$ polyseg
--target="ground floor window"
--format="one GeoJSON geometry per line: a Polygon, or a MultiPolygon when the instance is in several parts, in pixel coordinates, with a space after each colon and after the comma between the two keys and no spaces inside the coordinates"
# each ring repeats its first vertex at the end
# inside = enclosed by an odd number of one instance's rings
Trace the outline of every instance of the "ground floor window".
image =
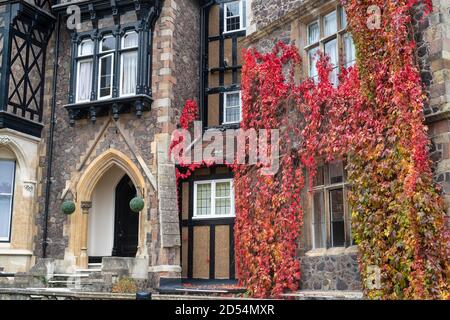
{"type": "Polygon", "coordinates": [[[199,181],[194,183],[194,218],[209,218],[228,217],[232,217],[235,215],[234,202],[234,198],[233,179],[224,179],[222,180],[199,181]]]}
{"type": "Polygon", "coordinates": [[[324,166],[320,166],[314,181],[314,189],[312,203],[312,223],[311,227],[313,249],[332,247],[344,247],[352,244],[351,235],[351,219],[347,199],[347,187],[344,166],[342,162],[337,162],[324,166]]]}
{"type": "Polygon", "coordinates": [[[11,223],[12,219],[12,213],[14,193],[15,165],[15,161],[11,160],[6,160],[0,159],[0,242],[9,242],[10,240],[11,223]]]}

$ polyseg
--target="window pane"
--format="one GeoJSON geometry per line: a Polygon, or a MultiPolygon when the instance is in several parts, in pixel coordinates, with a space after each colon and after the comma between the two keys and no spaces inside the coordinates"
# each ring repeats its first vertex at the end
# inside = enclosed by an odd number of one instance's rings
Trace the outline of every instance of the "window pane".
{"type": "Polygon", "coordinates": [[[9,239],[10,226],[11,216],[12,196],[14,187],[14,181],[15,162],[10,160],[0,160],[0,239],[5,240],[9,239]]]}
{"type": "Polygon", "coordinates": [[[344,29],[347,27],[347,15],[345,10],[346,9],[342,7],[340,8],[341,16],[341,28],[344,29]]]}
{"type": "Polygon", "coordinates": [[[319,166],[317,169],[316,176],[315,174],[314,181],[314,186],[321,186],[325,184],[324,175],[324,168],[323,166],[319,166]]]}
{"type": "Polygon", "coordinates": [[[94,47],[93,42],[92,40],[84,40],[80,43],[79,52],[79,56],[81,56],[92,55],[94,47]]]}
{"type": "Polygon", "coordinates": [[[230,182],[221,182],[216,184],[216,197],[230,197],[231,191],[231,186],[230,182]]]}
{"type": "Polygon", "coordinates": [[[340,183],[344,182],[343,163],[341,162],[335,162],[337,163],[332,163],[329,165],[330,183],[333,184],[340,183]]]}
{"type": "Polygon", "coordinates": [[[338,62],[337,45],[337,40],[335,39],[330,41],[325,44],[325,53],[330,57],[330,61],[333,66],[337,66],[338,62]]]}
{"type": "Polygon", "coordinates": [[[325,27],[324,33],[325,37],[337,33],[337,18],[336,11],[333,11],[333,12],[329,14],[324,17],[324,29],[325,27]]]}
{"type": "Polygon", "coordinates": [[[318,48],[315,48],[308,51],[309,63],[309,76],[313,78],[316,78],[318,75],[317,66],[318,58],[317,54],[318,48]]]}
{"type": "Polygon", "coordinates": [[[356,52],[354,43],[351,35],[347,33],[344,37],[344,47],[345,59],[344,64],[346,68],[347,68],[355,64],[356,60],[356,52]]]}
{"type": "Polygon", "coordinates": [[[138,55],[136,51],[131,52],[122,53],[121,79],[121,94],[124,95],[135,94],[136,90],[137,72],[137,61],[138,55]]]}
{"type": "Polygon", "coordinates": [[[11,206],[12,196],[2,195],[0,193],[0,239],[4,240],[9,238],[10,227],[11,213],[11,206]]]}
{"type": "Polygon", "coordinates": [[[240,3],[238,2],[234,2],[226,5],[226,14],[227,18],[230,17],[239,16],[240,14],[240,3]]]}
{"type": "Polygon", "coordinates": [[[240,122],[241,118],[241,112],[240,107],[235,107],[231,108],[226,108],[226,115],[225,120],[227,123],[231,123],[240,122]]]}
{"type": "Polygon", "coordinates": [[[223,199],[216,199],[216,202],[215,215],[230,215],[231,213],[231,202],[230,198],[227,198],[223,199]]]}
{"type": "Polygon", "coordinates": [[[313,44],[319,41],[320,36],[320,32],[319,23],[317,22],[314,23],[308,26],[308,45],[313,44]]]}
{"type": "Polygon", "coordinates": [[[116,41],[114,37],[115,36],[108,36],[103,38],[102,43],[101,50],[102,52],[114,50],[116,46],[116,41]]]}
{"type": "Polygon", "coordinates": [[[240,94],[238,93],[234,93],[230,94],[226,94],[226,106],[229,107],[239,106],[240,104],[240,94]]]}
{"type": "Polygon", "coordinates": [[[314,193],[314,214],[313,219],[314,241],[314,248],[322,248],[326,247],[326,219],[325,212],[324,195],[322,191],[314,193]]]}
{"type": "Polygon", "coordinates": [[[13,192],[13,185],[14,171],[15,165],[14,161],[2,160],[0,162],[0,194],[12,194],[13,192]]]}
{"type": "Polygon", "coordinates": [[[126,34],[125,34],[123,38],[123,48],[130,48],[137,47],[138,45],[138,34],[135,32],[130,32],[126,34]]]}
{"type": "Polygon", "coordinates": [[[93,73],[92,69],[93,67],[92,60],[87,60],[83,61],[80,61],[78,65],[79,69],[78,71],[77,88],[77,101],[85,101],[90,100],[91,93],[92,87],[92,73],[93,73]]]}
{"type": "Polygon", "coordinates": [[[344,194],[343,189],[330,190],[330,203],[332,235],[332,247],[345,246],[345,234],[344,211],[344,194]]]}
{"type": "Polygon", "coordinates": [[[330,81],[331,83],[336,85],[338,81],[338,57],[337,40],[335,39],[330,41],[325,44],[325,52],[330,58],[330,63],[332,64],[333,68],[333,69],[330,75],[330,81]]]}
{"type": "Polygon", "coordinates": [[[205,215],[210,215],[211,213],[211,184],[198,184],[197,187],[197,204],[196,213],[198,216],[205,215]]]}
{"type": "Polygon", "coordinates": [[[111,95],[112,93],[112,86],[111,88],[112,80],[112,73],[113,57],[114,56],[111,55],[104,57],[103,56],[100,60],[100,71],[101,69],[100,78],[100,97],[106,97],[111,95]]]}

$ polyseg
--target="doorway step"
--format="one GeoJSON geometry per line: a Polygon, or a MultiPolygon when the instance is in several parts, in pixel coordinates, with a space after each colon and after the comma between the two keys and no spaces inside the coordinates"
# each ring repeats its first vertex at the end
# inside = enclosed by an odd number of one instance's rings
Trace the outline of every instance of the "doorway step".
{"type": "Polygon", "coordinates": [[[71,290],[92,292],[93,291],[99,291],[104,283],[101,272],[102,268],[102,263],[90,263],[87,269],[77,269],[74,273],[58,274],[54,274],[50,276],[47,283],[49,288],[66,288],[71,290]]]}
{"type": "Polygon", "coordinates": [[[168,278],[163,280],[157,290],[160,295],[176,295],[185,296],[189,295],[210,296],[220,296],[224,297],[229,296],[235,296],[244,294],[246,290],[238,286],[236,280],[214,280],[192,279],[187,280],[173,279],[171,282],[168,278]]]}

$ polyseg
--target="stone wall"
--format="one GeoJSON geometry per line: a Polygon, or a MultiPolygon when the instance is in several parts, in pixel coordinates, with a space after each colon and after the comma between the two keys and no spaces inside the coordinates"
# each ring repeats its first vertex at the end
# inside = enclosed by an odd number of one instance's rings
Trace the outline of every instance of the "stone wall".
{"type": "Polygon", "coordinates": [[[298,6],[303,3],[311,0],[251,0],[252,19],[251,23],[256,25],[256,29],[260,29],[281,18],[298,6]]]}
{"type": "MultiPolygon", "coordinates": [[[[166,0],[161,15],[156,24],[153,39],[152,89],[154,100],[151,111],[145,112],[140,120],[133,114],[123,114],[116,123],[110,116],[98,117],[95,125],[88,120],[77,120],[74,127],[69,126],[68,115],[63,106],[68,103],[70,68],[71,39],[63,21],[60,35],[56,105],[56,118],[48,230],[48,256],[57,259],[67,259],[70,255],[68,251],[70,232],[69,218],[61,214],[60,208],[64,199],[73,199],[77,196],[75,187],[81,176],[89,165],[102,154],[111,149],[117,150],[129,157],[145,179],[145,199],[147,211],[142,213],[141,221],[144,225],[146,252],[139,252],[144,256],[148,256],[150,266],[174,266],[174,268],[159,268],[167,273],[176,272],[180,263],[179,253],[180,239],[177,207],[171,208],[172,203],[176,203],[176,191],[174,166],[168,163],[166,155],[170,136],[185,100],[198,94],[198,18],[199,12],[196,3],[188,0],[166,0]]],[[[45,177],[48,160],[46,156],[50,119],[52,72],[54,52],[54,34],[49,43],[47,65],[46,97],[45,102],[45,125],[41,147],[40,159],[41,179],[39,189],[39,213],[35,223],[40,229],[35,237],[34,253],[38,257],[42,255],[42,228],[43,224],[45,177]]],[[[121,23],[132,22],[133,14],[121,18],[121,23]]],[[[104,27],[114,21],[106,18],[99,22],[104,27]]],[[[82,29],[89,29],[88,25],[84,24],[82,29]]]]}
{"type": "MultiPolygon", "coordinates": [[[[301,282],[300,286],[301,290],[343,290],[356,291],[361,290],[361,283],[356,250],[351,253],[346,253],[336,254],[332,253],[328,254],[309,255],[300,257],[301,267],[301,282]]],[[[352,248],[347,249],[352,251],[352,248]]]]}
{"type": "Polygon", "coordinates": [[[424,111],[429,129],[429,134],[432,142],[431,153],[432,160],[434,161],[434,169],[437,182],[443,186],[443,193],[449,207],[450,207],[450,98],[450,34],[449,27],[450,23],[449,0],[433,0],[433,12],[427,17],[423,17],[423,3],[419,4],[415,9],[413,16],[413,24],[415,32],[415,39],[417,43],[417,59],[421,70],[421,74],[424,87],[429,99],[424,111]]]}

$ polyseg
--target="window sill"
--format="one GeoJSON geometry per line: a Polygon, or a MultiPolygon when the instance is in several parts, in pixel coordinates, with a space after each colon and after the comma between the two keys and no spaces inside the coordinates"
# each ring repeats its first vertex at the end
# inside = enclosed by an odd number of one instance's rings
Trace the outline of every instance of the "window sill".
{"type": "Polygon", "coordinates": [[[233,130],[240,129],[240,123],[223,123],[222,125],[210,127],[206,127],[204,128],[204,132],[209,131],[225,131],[231,129],[235,129],[233,130]]]}
{"type": "Polygon", "coordinates": [[[228,219],[234,219],[235,217],[235,215],[219,215],[215,216],[204,216],[198,217],[200,216],[194,217],[193,216],[192,220],[211,220],[228,219]]]}
{"type": "Polygon", "coordinates": [[[240,28],[242,29],[238,29],[229,31],[225,31],[222,33],[224,36],[236,34],[234,33],[241,33],[246,32],[246,28],[240,28]]]}
{"type": "Polygon", "coordinates": [[[150,111],[153,100],[151,96],[143,94],[138,95],[119,97],[78,103],[68,104],[64,106],[68,111],[70,120],[69,122],[72,127],[74,125],[76,120],[87,118],[91,120],[95,124],[97,117],[112,115],[115,120],[118,120],[120,114],[135,112],[136,116],[140,118],[144,111],[150,111]]]}
{"type": "Polygon", "coordinates": [[[311,257],[324,256],[348,255],[357,254],[358,252],[358,247],[356,246],[351,246],[349,247],[341,247],[329,248],[313,249],[305,253],[305,256],[311,257]]]}

